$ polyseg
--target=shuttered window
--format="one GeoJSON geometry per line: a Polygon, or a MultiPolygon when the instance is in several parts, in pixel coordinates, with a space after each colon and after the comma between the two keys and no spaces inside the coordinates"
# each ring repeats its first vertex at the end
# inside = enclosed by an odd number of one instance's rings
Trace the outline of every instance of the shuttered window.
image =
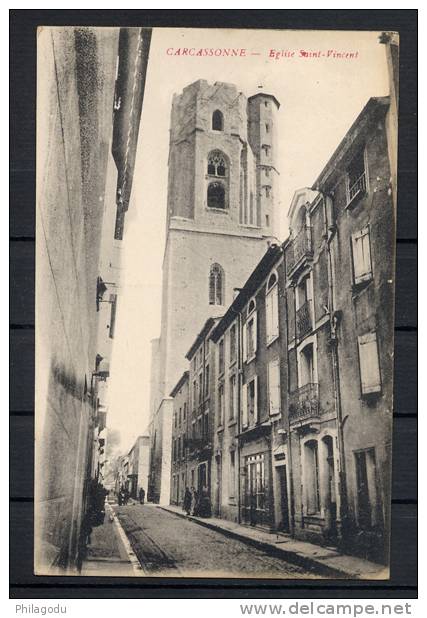
{"type": "Polygon", "coordinates": [[[219,342],[218,351],[218,370],[220,375],[225,372],[224,371],[224,364],[225,366],[224,359],[224,339],[223,339],[219,342]]]}
{"type": "Polygon", "coordinates": [[[221,384],[218,389],[218,426],[222,426],[223,425],[224,417],[224,386],[221,384]]]}
{"type": "Polygon", "coordinates": [[[242,387],[242,427],[245,428],[248,426],[248,417],[247,396],[247,386],[245,383],[242,387]]]}
{"type": "Polygon", "coordinates": [[[117,295],[115,294],[111,294],[110,297],[111,310],[110,319],[109,337],[114,339],[115,325],[116,317],[117,295]]]}
{"type": "Polygon", "coordinates": [[[258,406],[257,379],[256,375],[247,385],[247,413],[249,426],[258,423],[258,406]]]}
{"type": "Polygon", "coordinates": [[[254,314],[249,317],[245,325],[246,342],[245,349],[245,360],[251,360],[255,355],[257,347],[257,316],[255,312],[254,314]]]}
{"type": "Polygon", "coordinates": [[[278,287],[276,284],[268,293],[266,297],[266,330],[267,344],[268,344],[279,336],[278,306],[278,287]]]}
{"type": "Polygon", "coordinates": [[[378,352],[378,348],[376,332],[372,332],[358,337],[359,357],[362,394],[367,394],[379,392],[381,391],[381,379],[378,352]]]}
{"type": "Polygon", "coordinates": [[[257,348],[257,316],[255,300],[253,299],[248,303],[247,314],[247,319],[243,326],[243,361],[251,361],[255,356],[257,348]]]}
{"type": "Polygon", "coordinates": [[[236,375],[232,375],[229,382],[229,419],[231,420],[235,419],[237,392],[236,383],[237,385],[236,375]]]}
{"type": "Polygon", "coordinates": [[[370,247],[370,238],[369,227],[365,227],[359,232],[352,235],[352,244],[353,264],[354,280],[355,284],[370,280],[372,277],[372,269],[370,247]]]}
{"type": "Polygon", "coordinates": [[[269,407],[270,415],[274,415],[280,413],[280,367],[279,358],[269,363],[268,368],[268,375],[269,397],[269,407]]]}
{"type": "Polygon", "coordinates": [[[231,325],[230,334],[230,363],[232,363],[236,360],[237,348],[236,341],[237,343],[236,332],[236,324],[231,325]]]}

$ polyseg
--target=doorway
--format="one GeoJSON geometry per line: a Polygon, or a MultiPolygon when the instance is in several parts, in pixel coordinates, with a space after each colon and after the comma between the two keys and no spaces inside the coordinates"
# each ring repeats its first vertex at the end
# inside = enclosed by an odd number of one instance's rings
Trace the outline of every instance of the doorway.
{"type": "Polygon", "coordinates": [[[327,534],[331,540],[335,540],[337,536],[337,508],[336,499],[335,476],[334,451],[333,446],[333,438],[328,435],[323,438],[323,443],[325,448],[326,468],[326,480],[325,513],[327,534]]]}
{"type": "Polygon", "coordinates": [[[265,469],[264,454],[258,454],[246,458],[246,465],[245,488],[243,515],[244,522],[254,526],[259,525],[263,526],[268,525],[269,521],[266,497],[266,484],[265,469]]]}
{"type": "Polygon", "coordinates": [[[217,517],[221,517],[221,504],[222,482],[222,458],[221,454],[216,454],[216,476],[215,499],[215,514],[217,517]]]}
{"type": "Polygon", "coordinates": [[[287,476],[287,470],[286,465],[282,465],[275,468],[278,476],[278,480],[280,496],[280,520],[278,528],[284,532],[289,532],[289,510],[288,499],[287,476]]]}

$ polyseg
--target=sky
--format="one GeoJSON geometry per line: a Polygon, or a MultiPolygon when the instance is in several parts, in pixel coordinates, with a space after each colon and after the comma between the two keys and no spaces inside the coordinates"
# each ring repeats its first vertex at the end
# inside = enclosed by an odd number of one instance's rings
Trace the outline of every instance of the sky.
{"type": "Polygon", "coordinates": [[[160,335],[162,264],[165,243],[170,113],[173,94],[180,93],[185,86],[199,79],[232,83],[248,97],[260,91],[274,95],[281,103],[277,118],[279,186],[276,191],[282,241],[287,237],[287,214],[294,192],[301,187],[311,186],[343,137],[370,97],[388,95],[388,85],[385,46],[378,42],[379,32],[365,32],[205,29],[165,29],[153,29],[138,145],[131,203],[126,218],[124,241],[124,282],[118,304],[109,393],[108,426],[121,432],[121,452],[128,452],[138,435],[146,434],[149,415],[150,340],[160,335]],[[231,57],[171,55],[184,48],[197,50],[229,48],[244,50],[244,56],[231,57]],[[336,54],[353,53],[353,58],[339,58],[336,54]]]}

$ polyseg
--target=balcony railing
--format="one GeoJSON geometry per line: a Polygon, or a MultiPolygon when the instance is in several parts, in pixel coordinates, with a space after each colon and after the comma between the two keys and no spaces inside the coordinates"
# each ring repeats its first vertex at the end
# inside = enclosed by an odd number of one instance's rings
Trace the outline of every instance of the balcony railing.
{"type": "Polygon", "coordinates": [[[289,417],[291,422],[302,421],[320,417],[319,394],[318,383],[308,383],[290,394],[290,402],[289,417]]]}
{"type": "Polygon", "coordinates": [[[296,312],[296,316],[297,336],[300,338],[304,336],[312,330],[311,305],[311,301],[306,301],[296,312]]]}
{"type": "Polygon", "coordinates": [[[288,251],[287,264],[287,274],[291,272],[302,262],[304,258],[311,257],[313,253],[312,249],[311,232],[311,228],[304,224],[292,241],[288,251]]]}
{"type": "Polygon", "coordinates": [[[349,187],[348,192],[348,203],[350,203],[359,193],[362,194],[366,192],[366,176],[364,171],[363,174],[349,187]]]}
{"type": "Polygon", "coordinates": [[[189,450],[190,452],[198,450],[202,450],[206,448],[211,448],[211,443],[210,436],[206,434],[201,437],[193,438],[187,438],[185,445],[189,450]]]}

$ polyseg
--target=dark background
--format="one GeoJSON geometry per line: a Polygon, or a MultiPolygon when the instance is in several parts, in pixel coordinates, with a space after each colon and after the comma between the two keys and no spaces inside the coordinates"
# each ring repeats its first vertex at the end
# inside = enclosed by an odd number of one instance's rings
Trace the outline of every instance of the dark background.
{"type": "Polygon", "coordinates": [[[10,311],[10,598],[189,598],[193,597],[246,598],[346,598],[415,598],[417,594],[417,380],[416,374],[417,322],[417,207],[416,203],[417,167],[417,10],[411,10],[145,10],[12,10],[10,17],[10,311]],[[40,25],[82,25],[103,26],[277,28],[398,31],[400,35],[400,98],[395,347],[395,391],[393,449],[391,579],[387,581],[252,580],[54,577],[33,576],[34,373],[35,129],[36,77],[36,28],[40,25]]]}

